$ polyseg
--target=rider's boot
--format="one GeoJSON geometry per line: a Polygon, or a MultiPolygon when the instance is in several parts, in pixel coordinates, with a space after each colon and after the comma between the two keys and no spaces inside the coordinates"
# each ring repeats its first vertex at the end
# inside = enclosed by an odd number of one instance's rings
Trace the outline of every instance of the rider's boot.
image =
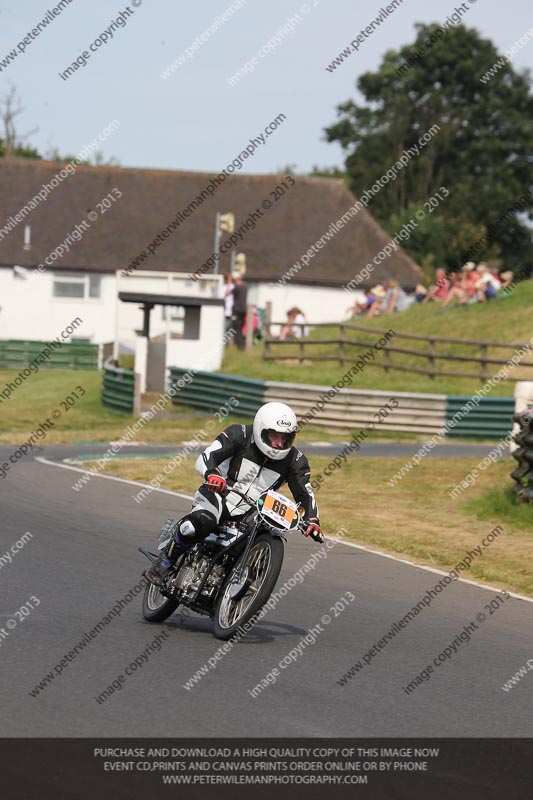
{"type": "Polygon", "coordinates": [[[193,547],[195,542],[190,540],[196,533],[194,526],[187,519],[176,525],[172,538],[149,569],[145,570],[142,574],[153,584],[160,586],[167,575],[175,564],[179,556],[193,547]]]}

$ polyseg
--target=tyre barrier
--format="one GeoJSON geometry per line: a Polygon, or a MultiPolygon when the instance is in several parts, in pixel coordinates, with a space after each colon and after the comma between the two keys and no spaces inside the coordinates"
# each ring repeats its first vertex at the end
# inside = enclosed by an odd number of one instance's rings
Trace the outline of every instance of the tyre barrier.
{"type": "Polygon", "coordinates": [[[511,476],[515,482],[513,488],[515,496],[518,502],[524,502],[533,503],[533,409],[520,413],[516,413],[513,417],[514,422],[518,423],[520,427],[518,432],[512,437],[517,446],[512,453],[518,464],[511,474],[511,476]]]}

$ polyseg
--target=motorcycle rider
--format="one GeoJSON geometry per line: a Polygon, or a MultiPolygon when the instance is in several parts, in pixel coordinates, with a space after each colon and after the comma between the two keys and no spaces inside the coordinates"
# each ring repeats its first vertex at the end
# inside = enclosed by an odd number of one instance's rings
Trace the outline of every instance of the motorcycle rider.
{"type": "Polygon", "coordinates": [[[158,585],[181,554],[212,533],[218,523],[240,518],[249,508],[245,501],[230,489],[234,487],[254,501],[267,489],[277,489],[287,482],[295,501],[302,505],[306,527],[305,534],[321,544],[324,540],[319,522],[318,509],[311,484],[309,463],[305,455],[293,445],[298,428],[296,416],[290,406],[279,402],[265,403],[257,412],[252,425],[234,424],[222,431],[197,459],[195,469],[207,481],[195,492],[191,511],[175,524],[172,538],[151,567],[142,573],[153,583],[158,585]]]}

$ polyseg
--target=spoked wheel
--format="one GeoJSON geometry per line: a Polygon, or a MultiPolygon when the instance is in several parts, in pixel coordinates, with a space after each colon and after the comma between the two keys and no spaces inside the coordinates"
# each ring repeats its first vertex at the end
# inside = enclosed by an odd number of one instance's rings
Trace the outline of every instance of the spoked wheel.
{"type": "Polygon", "coordinates": [[[256,539],[249,552],[244,566],[239,562],[233,569],[227,579],[217,604],[214,619],[214,633],[217,638],[228,639],[262,607],[272,592],[282,566],[284,551],[283,542],[278,538],[263,534],[256,539]]]}
{"type": "Polygon", "coordinates": [[[161,594],[159,587],[149,582],[145,589],[143,600],[143,605],[142,609],[144,618],[149,621],[156,622],[162,621],[169,617],[175,610],[179,604],[177,600],[168,598],[161,594]]]}

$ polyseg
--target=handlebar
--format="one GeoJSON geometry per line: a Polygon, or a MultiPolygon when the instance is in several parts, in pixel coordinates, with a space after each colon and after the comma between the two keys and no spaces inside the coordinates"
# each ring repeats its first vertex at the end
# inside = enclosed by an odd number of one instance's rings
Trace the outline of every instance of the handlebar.
{"type": "MultiPolygon", "coordinates": [[[[230,492],[231,492],[237,495],[247,503],[251,508],[257,505],[257,501],[251,499],[244,493],[237,489],[233,487],[228,486],[224,493],[224,497],[230,492]]],[[[307,525],[304,519],[300,517],[297,524],[292,528],[287,529],[283,527],[283,530],[299,530],[303,535],[306,529],[307,525]]],[[[207,486],[207,481],[202,485],[207,486]]],[[[272,527],[276,527],[273,524],[272,527]]]]}
{"type": "Polygon", "coordinates": [[[231,492],[236,494],[244,500],[249,504],[251,505],[255,505],[257,501],[255,501],[250,498],[244,493],[237,489],[233,487],[228,486],[226,490],[226,494],[227,493],[231,492]]]}

